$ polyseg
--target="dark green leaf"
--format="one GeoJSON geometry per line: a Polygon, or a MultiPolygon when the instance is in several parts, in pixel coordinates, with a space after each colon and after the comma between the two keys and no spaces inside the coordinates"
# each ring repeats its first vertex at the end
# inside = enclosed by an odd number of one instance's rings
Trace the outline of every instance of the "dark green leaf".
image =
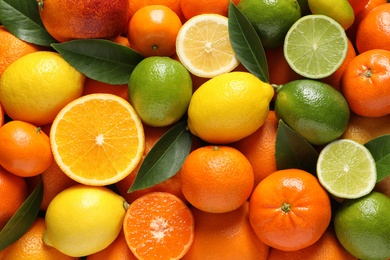
{"type": "Polygon", "coordinates": [[[371,153],[374,159],[376,164],[377,174],[377,182],[378,182],[390,175],[390,135],[388,134],[373,139],[366,143],[365,146],[371,153]]]}
{"type": "Polygon", "coordinates": [[[28,230],[35,220],[39,212],[43,196],[43,184],[41,180],[38,184],[34,190],[27,199],[13,216],[7,223],[0,233],[0,251],[2,250],[17,240],[28,230]]]}
{"type": "Polygon", "coordinates": [[[147,155],[141,165],[134,182],[128,191],[129,193],[133,191],[150,187],[163,181],[168,179],[177,173],[180,169],[183,163],[190,151],[192,142],[191,133],[186,129],[187,125],[187,121],[183,121],[174,126],[163,135],[152,148],[147,155]]]}
{"type": "Polygon", "coordinates": [[[62,43],[52,44],[52,47],[61,54],[61,55],[68,63],[88,77],[95,80],[111,84],[127,84],[131,73],[136,65],[143,59],[143,56],[137,52],[127,47],[108,40],[98,39],[85,39],[81,40],[74,40],[62,43]]]}
{"type": "Polygon", "coordinates": [[[241,11],[236,7],[234,3],[230,2],[229,6],[228,19],[229,35],[232,47],[237,57],[246,69],[264,82],[269,83],[269,75],[267,62],[265,53],[260,39],[253,26],[241,11]]]}
{"type": "Polygon", "coordinates": [[[318,157],[318,153],[311,144],[307,142],[304,138],[289,127],[281,120],[279,120],[277,135],[276,140],[276,156],[277,168],[278,170],[285,169],[294,168],[301,169],[316,175],[316,165],[318,157]]]}
{"type": "Polygon", "coordinates": [[[48,33],[44,27],[40,18],[39,13],[38,4],[36,0],[0,0],[0,20],[3,25],[14,35],[20,39],[31,43],[43,46],[50,46],[50,44],[57,41],[48,33]]]}

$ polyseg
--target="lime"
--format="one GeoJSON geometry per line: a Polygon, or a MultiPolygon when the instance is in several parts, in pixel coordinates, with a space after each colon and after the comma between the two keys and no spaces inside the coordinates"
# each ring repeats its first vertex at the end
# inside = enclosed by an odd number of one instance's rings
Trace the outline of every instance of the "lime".
{"type": "Polygon", "coordinates": [[[324,78],[330,75],[340,67],[346,56],[348,48],[348,40],[345,32],[342,26],[330,17],[323,15],[306,15],[295,22],[287,32],[284,43],[284,55],[291,68],[298,74],[307,78],[316,79],[324,78]]]}
{"type": "Polygon", "coordinates": [[[144,59],[136,66],[131,74],[128,85],[129,93],[129,100],[143,122],[148,125],[156,127],[161,127],[170,125],[176,122],[186,113],[192,94],[192,82],[190,74],[184,66],[178,61],[168,57],[153,56],[144,59]]]}
{"type": "Polygon", "coordinates": [[[344,248],[354,256],[359,259],[363,259],[367,260],[371,259],[375,260],[380,259],[385,260],[390,258],[390,197],[378,192],[373,191],[367,195],[357,199],[345,200],[335,214],[334,219],[334,225],[336,234],[338,239],[344,248]]]}
{"type": "Polygon", "coordinates": [[[277,94],[275,100],[275,113],[278,119],[282,119],[286,124],[302,136],[309,142],[316,145],[322,145],[330,142],[340,137],[348,126],[350,112],[349,107],[347,102],[340,92],[336,90],[331,86],[325,83],[309,79],[296,80],[280,86],[276,90],[277,94]]]}
{"type": "Polygon", "coordinates": [[[348,139],[340,139],[327,144],[321,151],[317,163],[317,176],[320,182],[327,191],[336,197],[353,199],[361,197],[371,192],[374,188],[377,178],[375,160],[367,148],[355,141],[348,139]]]}
{"type": "Polygon", "coordinates": [[[274,48],[282,45],[286,34],[289,29],[301,16],[301,11],[299,3],[295,0],[275,0],[271,1],[267,0],[241,0],[237,5],[237,7],[246,17],[251,23],[258,34],[265,49],[274,48]]]}

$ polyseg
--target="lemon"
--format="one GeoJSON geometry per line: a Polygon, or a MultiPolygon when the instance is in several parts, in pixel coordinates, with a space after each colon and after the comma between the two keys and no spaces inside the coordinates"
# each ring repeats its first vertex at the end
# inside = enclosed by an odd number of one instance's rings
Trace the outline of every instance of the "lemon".
{"type": "Polygon", "coordinates": [[[124,203],[125,199],[106,187],[89,186],[81,184],[77,184],[60,192],[51,202],[48,207],[45,215],[46,227],[43,239],[45,244],[53,247],[65,254],[70,256],[77,257],[85,256],[99,251],[105,248],[115,240],[121,230],[125,213],[124,203]]]}
{"type": "Polygon", "coordinates": [[[7,115],[13,119],[25,121],[33,124],[39,126],[51,123],[57,114],[66,104],[82,95],[85,76],[76,70],[63,59],[58,53],[46,51],[39,51],[24,56],[11,64],[4,72],[0,80],[0,100],[7,115]]]}
{"type": "Polygon", "coordinates": [[[237,141],[253,133],[264,123],[269,111],[269,105],[274,95],[274,91],[271,85],[263,82],[253,75],[247,72],[230,72],[215,77],[207,81],[198,88],[194,93],[191,99],[188,110],[188,126],[191,132],[205,141],[210,143],[219,144],[229,143],[237,141]]]}

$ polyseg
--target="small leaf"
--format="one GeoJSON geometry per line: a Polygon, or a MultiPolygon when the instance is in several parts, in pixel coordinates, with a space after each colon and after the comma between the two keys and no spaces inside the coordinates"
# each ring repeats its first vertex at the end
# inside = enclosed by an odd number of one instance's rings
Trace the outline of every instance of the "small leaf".
{"type": "Polygon", "coordinates": [[[260,39],[257,33],[252,25],[242,12],[230,1],[229,7],[228,18],[229,35],[232,47],[236,55],[239,60],[243,65],[250,72],[263,81],[269,83],[269,75],[267,62],[265,53],[260,39]]]}
{"type": "Polygon", "coordinates": [[[135,67],[143,58],[143,56],[137,52],[127,47],[108,40],[98,39],[85,39],[81,40],[74,40],[62,43],[51,44],[53,48],[60,53],[65,60],[76,69],[88,77],[92,79],[110,84],[127,84],[131,73],[135,67]]]}
{"type": "Polygon", "coordinates": [[[294,168],[301,169],[316,175],[316,165],[318,157],[318,153],[311,144],[307,142],[304,138],[289,127],[281,120],[279,120],[277,135],[276,140],[276,156],[277,168],[278,170],[285,169],[294,168]]]}
{"type": "Polygon", "coordinates": [[[363,145],[371,152],[376,164],[377,174],[377,182],[378,182],[390,175],[390,134],[387,134],[373,139],[363,145]]]}
{"type": "Polygon", "coordinates": [[[27,199],[13,216],[7,223],[1,231],[0,234],[0,251],[4,249],[11,244],[17,240],[28,230],[35,220],[39,212],[43,196],[43,184],[41,180],[38,184],[34,190],[27,199]]]}
{"type": "Polygon", "coordinates": [[[187,121],[183,121],[174,126],[163,135],[152,148],[144,159],[133,183],[128,192],[129,193],[133,191],[150,187],[168,179],[177,173],[180,169],[190,151],[192,142],[191,133],[186,129],[187,125],[187,121]]]}
{"type": "Polygon", "coordinates": [[[39,15],[39,10],[38,5],[36,0],[0,0],[0,21],[13,35],[22,40],[28,42],[38,45],[45,46],[50,46],[51,43],[57,42],[47,31],[43,25],[39,15]]]}

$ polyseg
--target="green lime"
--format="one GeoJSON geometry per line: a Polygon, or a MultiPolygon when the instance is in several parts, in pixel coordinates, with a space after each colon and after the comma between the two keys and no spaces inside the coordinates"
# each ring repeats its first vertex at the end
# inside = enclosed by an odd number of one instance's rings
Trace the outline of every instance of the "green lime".
{"type": "Polygon", "coordinates": [[[350,112],[349,107],[347,102],[340,92],[336,90],[328,84],[314,80],[308,79],[299,79],[277,87],[276,91],[275,106],[274,110],[277,117],[283,120],[287,125],[305,138],[309,142],[316,145],[322,145],[330,142],[340,137],[348,126],[350,112]]]}
{"type": "Polygon", "coordinates": [[[330,75],[340,67],[346,56],[348,48],[348,40],[345,32],[342,26],[330,17],[323,15],[306,15],[295,22],[287,32],[284,43],[284,55],[291,68],[297,73],[307,78],[316,79],[324,78],[330,75]]]}
{"type": "Polygon", "coordinates": [[[321,151],[317,163],[317,177],[324,188],[330,193],[336,197],[354,199],[364,196],[371,192],[374,188],[377,178],[375,161],[369,150],[364,146],[355,141],[348,139],[340,139],[327,144],[321,151]]]}
{"type": "Polygon", "coordinates": [[[129,100],[143,122],[148,125],[156,127],[161,127],[170,125],[176,122],[186,113],[192,94],[192,82],[190,74],[184,66],[179,62],[168,57],[153,56],[144,59],[136,66],[131,74],[128,85],[129,93],[129,100]]]}
{"type": "Polygon", "coordinates": [[[246,17],[254,27],[260,38],[265,49],[277,47],[282,45],[286,34],[289,29],[301,16],[300,4],[295,0],[275,0],[271,1],[267,0],[242,0],[238,3],[237,7],[246,17]]]}
{"type": "Polygon", "coordinates": [[[373,191],[367,195],[357,199],[345,200],[335,214],[334,219],[334,225],[336,234],[338,239],[344,248],[354,256],[359,259],[370,260],[368,259],[379,260],[377,259],[385,260],[390,258],[390,197],[378,192],[373,191]]]}

